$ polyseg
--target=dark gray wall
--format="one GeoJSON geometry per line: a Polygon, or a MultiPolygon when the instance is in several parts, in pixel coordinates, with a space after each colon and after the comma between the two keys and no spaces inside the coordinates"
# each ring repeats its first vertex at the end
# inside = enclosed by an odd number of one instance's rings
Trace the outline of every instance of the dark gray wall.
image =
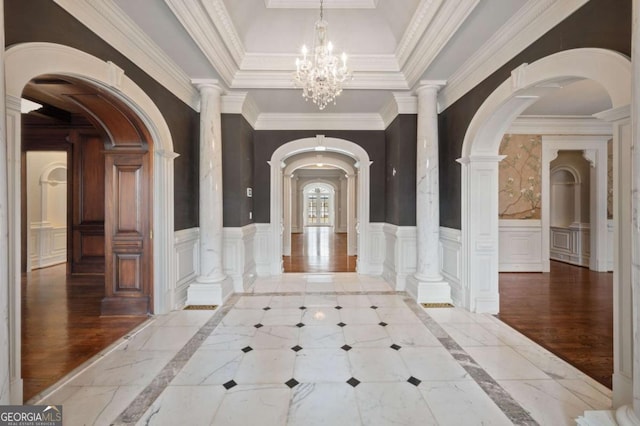
{"type": "Polygon", "coordinates": [[[144,90],[160,110],[169,127],[173,141],[174,151],[180,155],[175,161],[175,229],[180,230],[198,226],[198,185],[199,119],[197,113],[143,71],[127,58],[109,45],[51,0],[10,0],[4,2],[5,16],[5,38],[7,46],[25,42],[50,42],[69,46],[88,53],[105,61],[112,61],[125,71],[125,74],[144,90]]]}
{"type": "Polygon", "coordinates": [[[253,195],[254,221],[258,223],[270,223],[270,167],[267,163],[276,149],[284,144],[298,139],[314,137],[318,134],[347,140],[357,144],[366,150],[372,162],[370,169],[370,222],[385,222],[385,131],[329,131],[299,130],[259,130],[254,132],[254,188],[253,195]]]}
{"type": "Polygon", "coordinates": [[[531,63],[541,58],[560,51],[583,47],[589,47],[611,49],[630,56],[631,40],[631,0],[592,0],[539,39],[449,107],[439,115],[440,219],[441,226],[461,229],[461,167],[455,160],[461,156],[461,149],[466,131],[473,117],[486,98],[503,82],[510,77],[511,71],[524,63],[531,63]]]}
{"type": "Polygon", "coordinates": [[[253,223],[253,219],[249,219],[249,215],[253,208],[253,198],[247,197],[246,188],[253,188],[253,171],[254,165],[253,142],[253,129],[243,116],[239,114],[222,114],[222,150],[223,172],[223,227],[241,227],[253,223]]]}
{"type": "Polygon", "coordinates": [[[397,116],[385,131],[386,141],[386,209],[385,222],[399,226],[415,226],[416,222],[416,161],[417,127],[417,115],[409,114],[403,114],[397,116]],[[394,168],[396,172],[394,177],[393,172],[394,168]]]}

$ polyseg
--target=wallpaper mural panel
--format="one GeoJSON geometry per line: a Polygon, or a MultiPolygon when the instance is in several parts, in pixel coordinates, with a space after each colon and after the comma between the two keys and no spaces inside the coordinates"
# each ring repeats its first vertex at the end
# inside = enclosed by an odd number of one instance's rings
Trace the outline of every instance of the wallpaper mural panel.
{"type": "Polygon", "coordinates": [[[540,135],[524,135],[506,134],[501,142],[499,153],[507,156],[500,162],[499,181],[499,219],[540,219],[541,215],[541,160],[542,144],[540,135]]]}

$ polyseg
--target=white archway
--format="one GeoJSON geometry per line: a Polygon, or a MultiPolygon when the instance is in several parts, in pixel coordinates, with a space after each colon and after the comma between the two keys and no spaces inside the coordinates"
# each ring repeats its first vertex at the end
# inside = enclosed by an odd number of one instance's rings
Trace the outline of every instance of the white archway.
{"type": "Polygon", "coordinates": [[[12,403],[22,403],[22,384],[20,366],[20,226],[21,120],[20,101],[24,87],[31,79],[44,74],[54,74],[73,77],[103,88],[121,100],[139,116],[151,134],[153,142],[153,273],[154,313],[165,313],[173,308],[173,288],[175,284],[175,272],[173,248],[174,228],[173,161],[178,155],[174,153],[170,131],[160,111],[147,94],[116,65],[70,47],[51,43],[25,43],[10,47],[4,54],[6,107],[7,149],[9,256],[8,262],[10,297],[9,305],[10,315],[10,383],[12,403]]]}
{"type": "MultiPolygon", "coordinates": [[[[314,179],[314,181],[308,183],[303,187],[302,192],[304,196],[303,200],[304,210],[303,218],[304,226],[310,226],[308,220],[309,216],[308,207],[308,197],[312,188],[317,195],[322,195],[326,194],[328,198],[329,207],[327,224],[322,226],[333,226],[335,218],[335,196],[337,189],[333,184],[327,181],[323,181],[322,179],[314,179]]],[[[320,202],[316,206],[316,210],[320,209],[320,202]]],[[[316,215],[317,218],[320,218],[320,215],[316,215]]],[[[321,224],[312,224],[316,226],[321,224]]]]}
{"type": "Polygon", "coordinates": [[[291,213],[295,210],[292,205],[292,198],[288,192],[294,186],[293,182],[289,182],[287,178],[293,174],[298,169],[317,165],[320,156],[323,164],[345,171],[347,184],[346,186],[347,202],[347,255],[352,256],[357,254],[356,225],[357,220],[354,216],[355,208],[355,201],[354,194],[348,194],[356,191],[356,187],[353,181],[357,173],[357,169],[353,163],[355,161],[352,157],[346,158],[338,156],[321,156],[318,151],[314,151],[295,159],[287,163],[284,169],[284,192],[283,196],[284,200],[283,225],[283,254],[286,256],[291,254],[291,238],[293,217],[291,213]]]}
{"type": "MultiPolygon", "coordinates": [[[[591,79],[602,85],[610,96],[613,108],[596,116],[612,122],[614,130],[614,151],[618,152],[614,167],[618,169],[617,177],[631,176],[631,139],[629,106],[631,102],[632,73],[630,59],[619,53],[602,49],[584,48],[560,52],[541,59],[531,64],[524,64],[512,71],[511,78],[506,80],[485,100],[472,119],[463,142],[462,158],[458,160],[462,165],[462,281],[457,300],[471,311],[497,313],[499,309],[498,275],[498,165],[502,157],[498,155],[500,141],[513,120],[541,96],[568,79],[591,79]]],[[[621,192],[620,188],[630,189],[631,181],[625,181],[621,187],[619,180],[617,186],[615,246],[614,289],[614,367],[613,388],[615,406],[629,402],[632,395],[632,313],[631,298],[631,271],[630,242],[623,236],[631,234],[631,220],[625,220],[625,212],[631,211],[631,190],[621,192]],[[622,277],[628,271],[629,279],[622,277]]]]}
{"type": "Polygon", "coordinates": [[[370,196],[369,192],[370,182],[369,174],[371,162],[367,153],[363,148],[352,142],[343,139],[320,136],[313,138],[307,138],[295,140],[287,143],[275,150],[269,162],[271,168],[270,215],[270,236],[269,234],[271,253],[269,259],[269,270],[272,275],[278,275],[282,273],[282,260],[283,248],[282,244],[283,224],[283,180],[285,164],[284,160],[294,155],[307,152],[333,152],[346,155],[354,159],[357,172],[357,247],[357,272],[363,274],[368,274],[371,270],[369,249],[367,244],[369,236],[369,224],[370,196]]]}

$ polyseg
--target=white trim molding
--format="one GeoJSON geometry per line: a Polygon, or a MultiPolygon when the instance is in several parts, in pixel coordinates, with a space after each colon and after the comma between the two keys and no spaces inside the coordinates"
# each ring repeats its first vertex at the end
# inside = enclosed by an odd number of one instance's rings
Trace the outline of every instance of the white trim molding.
{"type": "Polygon", "coordinates": [[[251,287],[256,278],[256,267],[254,241],[257,230],[255,224],[251,224],[243,227],[227,227],[223,228],[223,264],[225,274],[232,278],[234,292],[245,292],[251,287]]]}
{"type": "Polygon", "coordinates": [[[543,272],[542,246],[542,228],[540,220],[499,219],[499,272],[543,272]]]}
{"type": "Polygon", "coordinates": [[[176,279],[174,291],[173,306],[174,310],[182,309],[186,304],[187,296],[187,292],[190,284],[194,282],[200,271],[200,266],[199,261],[200,257],[199,252],[199,228],[192,228],[175,231],[174,240],[176,279]]]}
{"type": "Polygon", "coordinates": [[[189,76],[145,33],[138,26],[133,20],[122,11],[113,0],[88,1],[82,0],[53,0],[60,6],[121,53],[188,105],[197,111],[199,103],[199,94],[192,85],[189,76]]]}
{"type": "Polygon", "coordinates": [[[254,130],[386,130],[385,124],[379,114],[374,113],[370,114],[366,113],[335,114],[329,113],[261,113],[256,120],[254,130]]]}
{"type": "Polygon", "coordinates": [[[448,80],[448,85],[439,93],[439,103],[443,111],[452,104],[539,38],[585,4],[589,0],[542,0],[538,1],[529,1],[512,17],[464,63],[458,69],[448,80]]]}
{"type": "Polygon", "coordinates": [[[523,116],[521,115],[514,120],[506,133],[513,134],[558,135],[563,134],[588,135],[612,135],[612,124],[599,118],[586,116],[523,116]]]}
{"type": "Polygon", "coordinates": [[[396,291],[404,291],[406,287],[406,281],[407,277],[415,273],[416,269],[417,254],[416,237],[416,230],[415,226],[401,226],[385,223],[383,229],[385,240],[385,251],[384,266],[382,275],[385,280],[390,283],[396,291]]]}
{"type": "Polygon", "coordinates": [[[444,227],[440,227],[440,267],[442,276],[449,284],[451,288],[451,295],[454,305],[459,306],[464,306],[462,302],[466,299],[466,289],[461,286],[461,276],[462,262],[461,255],[462,251],[461,240],[462,235],[460,230],[444,227]]]}

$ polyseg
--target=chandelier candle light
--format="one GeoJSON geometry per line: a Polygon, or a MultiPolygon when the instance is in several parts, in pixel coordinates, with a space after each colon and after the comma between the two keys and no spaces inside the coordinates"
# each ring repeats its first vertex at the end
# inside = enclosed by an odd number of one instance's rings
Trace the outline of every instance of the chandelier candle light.
{"type": "Polygon", "coordinates": [[[347,68],[347,55],[343,52],[340,59],[333,54],[333,44],[327,40],[327,30],[328,24],[323,18],[323,0],[320,1],[320,18],[315,24],[315,40],[312,55],[307,56],[308,50],[304,44],[301,50],[303,57],[296,59],[296,71],[293,77],[295,85],[303,89],[302,95],[306,100],[311,99],[322,111],[330,101],[335,104],[335,99],[342,91],[342,83],[353,77],[347,68]]]}

